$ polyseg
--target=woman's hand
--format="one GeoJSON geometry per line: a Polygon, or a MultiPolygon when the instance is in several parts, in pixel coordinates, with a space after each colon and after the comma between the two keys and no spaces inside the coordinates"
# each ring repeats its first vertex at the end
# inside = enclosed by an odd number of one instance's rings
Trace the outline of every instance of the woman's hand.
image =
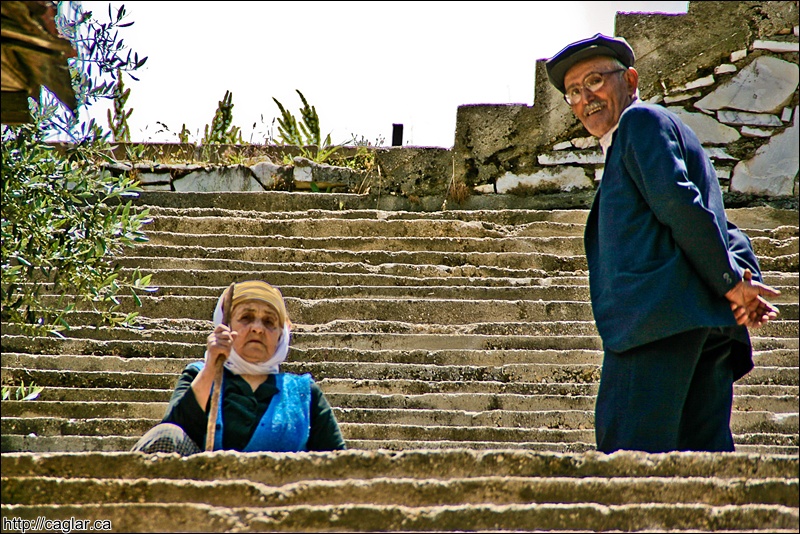
{"type": "Polygon", "coordinates": [[[207,338],[207,348],[205,358],[205,368],[209,368],[213,371],[216,367],[217,361],[221,358],[223,362],[228,358],[234,341],[238,334],[237,332],[232,330],[224,324],[216,325],[214,330],[207,338]]]}
{"type": "Polygon", "coordinates": [[[238,332],[231,330],[227,325],[219,324],[207,338],[207,349],[205,355],[205,363],[203,368],[194,379],[191,386],[200,407],[205,411],[210,395],[212,385],[214,381],[217,362],[220,361],[224,362],[228,357],[238,332]]]}

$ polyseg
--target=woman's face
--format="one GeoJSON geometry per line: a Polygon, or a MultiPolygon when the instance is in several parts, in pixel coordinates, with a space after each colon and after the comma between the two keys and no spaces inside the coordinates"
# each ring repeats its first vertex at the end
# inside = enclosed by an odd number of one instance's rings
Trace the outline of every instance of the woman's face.
{"type": "Polygon", "coordinates": [[[251,363],[262,363],[269,360],[275,352],[281,334],[283,330],[283,325],[279,325],[279,317],[277,311],[268,303],[257,300],[247,300],[237,304],[233,309],[230,328],[238,333],[233,343],[234,350],[245,360],[251,363]]]}

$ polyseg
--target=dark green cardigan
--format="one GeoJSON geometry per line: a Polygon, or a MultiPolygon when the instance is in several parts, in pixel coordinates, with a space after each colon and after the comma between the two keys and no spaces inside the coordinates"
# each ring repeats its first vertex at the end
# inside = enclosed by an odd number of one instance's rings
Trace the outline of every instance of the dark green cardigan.
{"type": "MultiPolygon", "coordinates": [[[[246,380],[224,369],[222,405],[224,426],[223,449],[242,451],[249,441],[261,418],[266,411],[273,396],[277,391],[274,375],[270,375],[254,392],[246,380]]],[[[207,423],[206,412],[200,407],[191,388],[191,384],[199,372],[196,368],[187,366],[183,371],[174,390],[165,415],[161,422],[178,424],[203,450],[205,442],[207,423]]],[[[308,451],[345,450],[346,446],[334,414],[327,400],[318,385],[312,381],[310,412],[311,427],[307,447],[308,451]]]]}

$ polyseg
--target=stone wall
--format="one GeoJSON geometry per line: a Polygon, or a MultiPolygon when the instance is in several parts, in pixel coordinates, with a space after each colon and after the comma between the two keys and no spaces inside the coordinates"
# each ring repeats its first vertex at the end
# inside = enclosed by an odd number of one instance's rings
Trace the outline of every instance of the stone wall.
{"type": "MultiPolygon", "coordinates": [[[[617,13],[615,34],[627,38],[637,54],[641,99],[670,107],[696,130],[719,172],[722,190],[768,196],[797,196],[798,156],[798,45],[798,2],[690,2],[686,15],[617,13]]],[[[537,61],[534,105],[479,105],[458,107],[453,163],[457,175],[481,193],[565,191],[592,188],[602,175],[603,156],[598,146],[572,114],[559,92],[548,83],[543,60],[537,61]]]]}
{"type": "MultiPolygon", "coordinates": [[[[195,191],[228,191],[293,190],[351,192],[391,199],[397,205],[442,206],[445,198],[463,205],[479,203],[481,197],[503,194],[526,198],[570,194],[589,200],[603,172],[603,157],[596,140],[577,122],[561,95],[548,81],[543,59],[535,65],[534,105],[502,104],[465,105],[458,108],[453,149],[417,147],[370,148],[376,164],[368,173],[326,166],[299,157],[296,148],[272,146],[239,146],[147,145],[137,164],[130,161],[131,147],[117,146],[119,164],[109,166],[115,172],[136,172],[146,190],[195,191]]],[[[637,54],[641,99],[666,106],[683,118],[697,133],[716,167],[725,194],[788,200],[796,207],[798,195],[798,1],[770,2],[690,2],[686,15],[617,13],[615,34],[627,38],[637,54]]],[[[359,148],[346,146],[340,153],[354,155],[359,148]]]]}

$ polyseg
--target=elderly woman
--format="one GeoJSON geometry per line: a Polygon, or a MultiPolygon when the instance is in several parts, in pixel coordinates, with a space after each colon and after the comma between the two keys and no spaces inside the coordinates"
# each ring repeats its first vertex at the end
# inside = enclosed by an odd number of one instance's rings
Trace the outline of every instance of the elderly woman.
{"type": "Polygon", "coordinates": [[[329,404],[321,390],[308,374],[300,375],[279,372],[279,366],[286,358],[289,349],[290,323],[282,295],[279,290],[262,281],[249,281],[233,284],[220,297],[213,316],[214,330],[208,337],[205,361],[189,364],[182,372],[162,422],[143,436],[132,450],[146,452],[176,452],[185,455],[201,452],[201,446],[206,443],[207,417],[215,384],[215,370],[219,358],[224,359],[219,407],[215,415],[214,450],[261,451],[287,452],[341,450],[346,448],[340,429],[329,404]],[[225,317],[227,304],[230,317],[225,317]]]}

